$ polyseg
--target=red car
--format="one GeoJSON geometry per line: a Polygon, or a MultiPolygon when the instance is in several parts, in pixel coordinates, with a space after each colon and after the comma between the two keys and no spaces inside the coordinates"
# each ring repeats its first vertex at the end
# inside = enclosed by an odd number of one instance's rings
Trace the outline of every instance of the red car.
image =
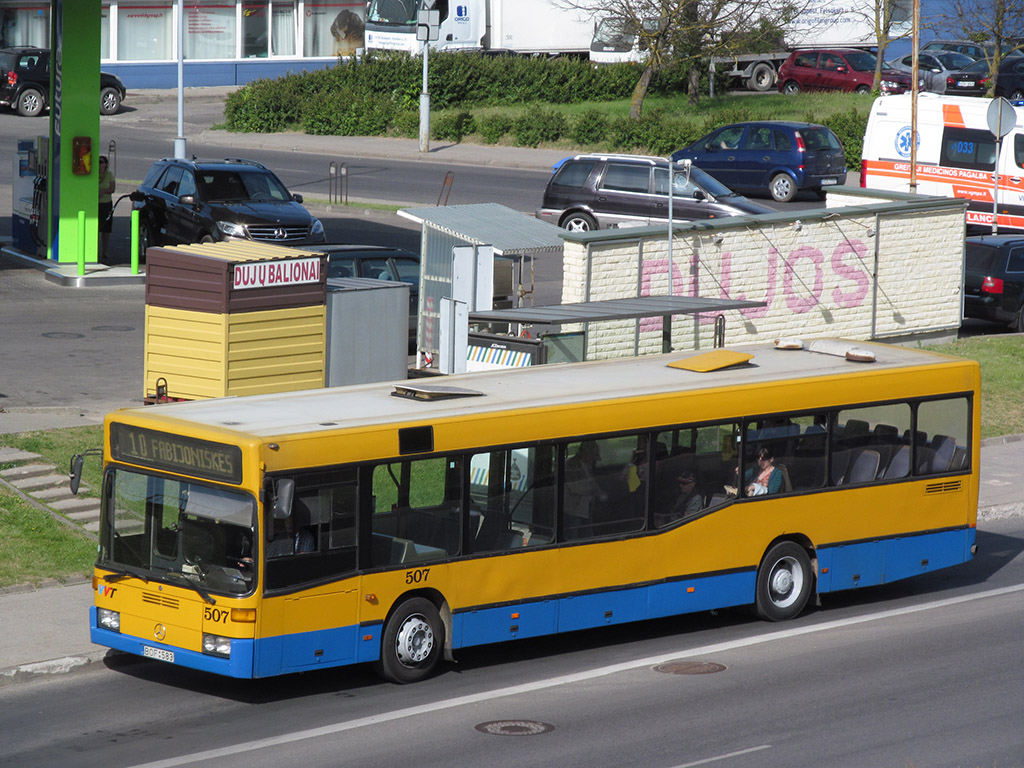
{"type": "MultiPolygon", "coordinates": [[[[780,92],[790,94],[802,91],[829,90],[853,91],[866,93],[872,90],[877,57],[871,52],[854,49],[839,48],[793,52],[779,69],[778,88],[780,92]]],[[[883,69],[880,89],[883,94],[898,94],[910,90],[911,79],[909,74],[889,69],[883,69]]]]}

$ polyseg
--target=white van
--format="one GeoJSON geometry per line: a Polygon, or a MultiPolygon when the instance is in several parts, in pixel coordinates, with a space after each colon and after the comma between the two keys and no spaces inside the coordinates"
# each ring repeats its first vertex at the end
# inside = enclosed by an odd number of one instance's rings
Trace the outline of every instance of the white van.
{"type": "MultiPolygon", "coordinates": [[[[991,99],[974,97],[954,97],[922,92],[918,97],[917,192],[926,195],[963,198],[970,201],[966,220],[969,227],[990,227],[992,223],[996,138],[988,128],[987,113],[991,99]]],[[[861,187],[910,192],[911,94],[879,97],[871,109],[864,140],[860,180],[861,187]]],[[[998,227],[1024,230],[1024,108],[1016,107],[1017,125],[1002,140],[999,165],[998,227]]]]}

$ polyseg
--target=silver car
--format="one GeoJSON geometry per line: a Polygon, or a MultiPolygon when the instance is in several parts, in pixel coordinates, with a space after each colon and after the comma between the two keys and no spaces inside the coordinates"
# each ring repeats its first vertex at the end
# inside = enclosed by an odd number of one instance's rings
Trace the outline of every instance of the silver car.
{"type": "MultiPolygon", "coordinates": [[[[967,54],[950,51],[936,51],[928,53],[919,52],[919,76],[924,85],[925,90],[941,94],[946,92],[946,78],[950,75],[961,70],[971,64],[975,60],[967,54]]],[[[910,73],[912,69],[912,55],[908,55],[886,63],[889,68],[910,73]]]]}

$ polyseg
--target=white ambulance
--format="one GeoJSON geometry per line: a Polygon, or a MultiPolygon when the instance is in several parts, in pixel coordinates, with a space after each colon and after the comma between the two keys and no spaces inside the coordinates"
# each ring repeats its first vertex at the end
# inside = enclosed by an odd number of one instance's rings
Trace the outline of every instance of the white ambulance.
{"type": "MultiPolygon", "coordinates": [[[[987,113],[991,99],[976,97],[954,97],[922,92],[918,97],[916,175],[918,194],[962,198],[970,201],[967,216],[969,228],[992,225],[996,138],[988,127],[987,113]]],[[[872,106],[864,139],[860,180],[860,187],[910,192],[911,94],[879,97],[872,106]]],[[[1024,108],[1016,106],[1017,124],[1002,140],[999,162],[998,228],[1024,230],[1024,108]]]]}

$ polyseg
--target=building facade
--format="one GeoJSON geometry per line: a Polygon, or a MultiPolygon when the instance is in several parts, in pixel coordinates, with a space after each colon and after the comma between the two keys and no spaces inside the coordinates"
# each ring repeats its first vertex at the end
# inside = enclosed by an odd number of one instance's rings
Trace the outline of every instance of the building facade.
{"type": "MultiPolygon", "coordinates": [[[[183,19],[179,20],[179,0],[103,0],[101,14],[101,63],[104,70],[120,75],[128,88],[171,88],[177,86],[178,35],[182,32],[185,86],[244,84],[250,80],[327,67],[341,57],[353,56],[362,48],[366,3],[348,0],[186,0],[183,19]]],[[[27,45],[50,47],[51,17],[49,0],[0,0],[0,47],[27,45]]]]}

